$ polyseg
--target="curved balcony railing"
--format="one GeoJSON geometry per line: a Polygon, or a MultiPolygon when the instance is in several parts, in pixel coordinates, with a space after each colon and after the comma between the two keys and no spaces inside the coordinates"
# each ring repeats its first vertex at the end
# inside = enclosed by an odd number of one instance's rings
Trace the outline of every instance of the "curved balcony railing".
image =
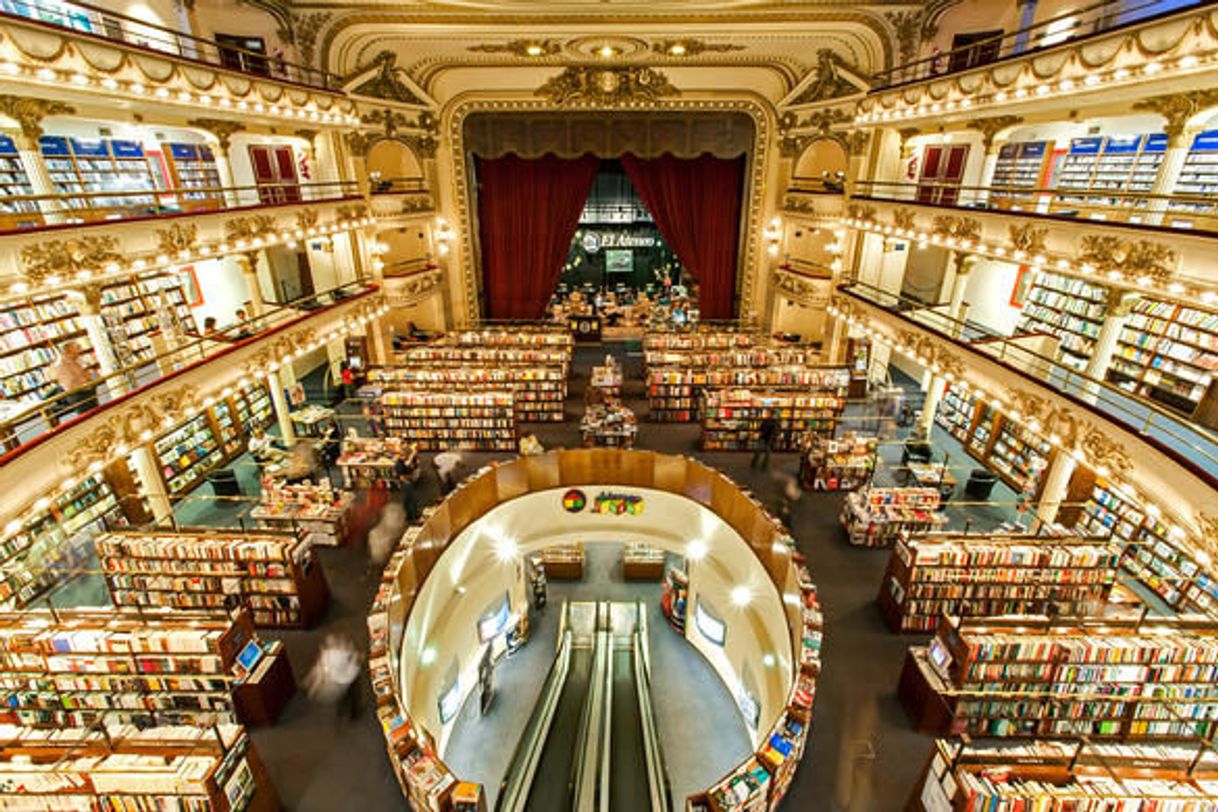
{"type": "MultiPolygon", "coordinates": [[[[202,38],[86,3],[67,0],[6,0],[0,7],[0,18],[23,19],[71,30],[80,34],[169,54],[229,70],[312,87],[334,90],[341,89],[341,80],[335,74],[286,60],[281,53],[266,53],[248,48],[236,41],[224,42],[202,38]]],[[[250,36],[245,42],[256,41],[260,38],[250,36]]]]}
{"type": "Polygon", "coordinates": [[[872,79],[872,92],[961,72],[984,65],[1096,36],[1117,29],[1172,15],[1180,10],[1212,4],[1212,0],[1182,0],[1168,3],[1161,0],[1142,0],[1132,3],[1127,0],[1106,0],[1020,28],[976,41],[875,74],[872,79]]]}
{"type": "Polygon", "coordinates": [[[7,196],[0,200],[0,234],[38,228],[98,223],[186,214],[195,214],[252,207],[343,200],[361,196],[358,184],[351,180],[302,184],[266,184],[251,186],[223,186],[168,190],[156,189],[64,193],[48,195],[25,195],[7,196]]]}
{"type": "Polygon", "coordinates": [[[1021,343],[1019,336],[1001,336],[979,325],[958,320],[925,305],[867,284],[855,282],[838,288],[843,292],[894,314],[944,338],[970,347],[1087,407],[1151,443],[1218,487],[1218,434],[1154,402],[1131,393],[1110,382],[1094,378],[1051,357],[1038,353],[1021,343]]]}
{"type": "Polygon", "coordinates": [[[1110,224],[1164,228],[1218,234],[1218,195],[1158,194],[1104,190],[1084,190],[1045,187],[969,186],[928,182],[921,183],[858,181],[851,199],[905,202],[941,207],[974,209],[1057,218],[1064,220],[1091,220],[1110,224]]]}
{"type": "Polygon", "coordinates": [[[422,193],[428,191],[426,179],[421,177],[388,177],[374,176],[369,179],[370,194],[377,195],[383,194],[388,195],[399,194],[422,193]]]}
{"type": "Polygon", "coordinates": [[[352,282],[284,304],[269,304],[262,314],[202,335],[179,330],[171,334],[165,327],[167,349],[138,358],[111,373],[97,376],[85,386],[66,391],[59,391],[45,398],[19,401],[0,400],[0,440],[6,453],[0,459],[0,466],[60,427],[89,419],[126,395],[156,382],[161,378],[187,366],[208,360],[234,347],[255,341],[268,332],[310,313],[375,289],[364,282],[352,282]]]}

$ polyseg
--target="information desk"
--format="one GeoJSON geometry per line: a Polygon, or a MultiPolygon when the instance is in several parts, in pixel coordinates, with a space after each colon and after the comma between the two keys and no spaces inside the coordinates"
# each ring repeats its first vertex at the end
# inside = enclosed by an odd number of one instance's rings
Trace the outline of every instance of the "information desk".
{"type": "MultiPolygon", "coordinates": [[[[643,492],[646,499],[708,512],[723,530],[711,546],[703,576],[714,587],[713,570],[722,565],[716,545],[729,544],[733,562],[773,583],[774,591],[759,586],[749,610],[772,646],[789,651],[786,668],[763,668],[761,648],[750,652],[745,668],[766,676],[751,703],[755,707],[754,752],[730,775],[686,799],[686,808],[713,812],[746,807],[726,805],[745,786],[753,787],[747,808],[774,809],[794,776],[806,739],[820,665],[821,619],[810,574],[793,559],[793,543],[779,522],[729,478],[695,460],[645,451],[581,449],[555,451],[493,464],[467,480],[408,532],[390,559],[369,616],[371,678],[392,766],[414,809],[437,811],[452,808],[460,781],[440,757],[448,726],[462,703],[452,684],[403,663],[414,664],[419,640],[431,639],[431,626],[451,619],[430,600],[442,594],[450,610],[466,611],[451,588],[441,592],[453,570],[443,552],[452,545],[463,554],[485,540],[484,532],[500,533],[493,545],[501,557],[530,554],[523,541],[518,549],[510,530],[496,531],[504,508],[519,500],[528,506],[528,523],[537,531],[616,522],[616,527],[659,508],[630,495],[643,492]],[[411,613],[415,601],[430,608],[417,619],[411,613]],[[436,585],[428,583],[433,570],[438,572],[436,585]],[[547,500],[543,509],[534,508],[537,499],[547,500]],[[494,511],[493,524],[481,521],[494,511]],[[411,680],[408,693],[401,680],[411,680]]],[[[675,549],[689,541],[674,530],[655,543],[675,549]]],[[[469,653],[460,650],[436,653],[446,662],[469,653]]],[[[697,646],[709,645],[690,629],[686,637],[697,646]]],[[[735,645],[752,646],[751,636],[735,645]]],[[[732,604],[725,591],[722,606],[732,604]]],[[[484,612],[480,596],[473,604],[484,612]]]]}

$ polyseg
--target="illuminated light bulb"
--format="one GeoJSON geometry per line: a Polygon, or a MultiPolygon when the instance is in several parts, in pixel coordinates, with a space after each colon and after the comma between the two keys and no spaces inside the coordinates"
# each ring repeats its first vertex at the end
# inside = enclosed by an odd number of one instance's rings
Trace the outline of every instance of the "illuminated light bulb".
{"type": "Polygon", "coordinates": [[[1143,67],[1143,71],[1148,75],[1153,75],[1163,71],[1163,66],[1158,62],[1153,61],[1145,64],[1143,67]]]}
{"type": "Polygon", "coordinates": [[[1084,84],[1088,86],[1093,86],[1098,85],[1101,81],[1100,77],[1094,74],[1090,74],[1083,79],[1084,84]]]}
{"type": "Polygon", "coordinates": [[[213,98],[209,95],[205,94],[201,94],[198,98],[199,102],[205,105],[209,105],[213,103],[213,98]]]}
{"type": "Polygon", "coordinates": [[[613,57],[615,53],[615,49],[611,45],[605,44],[598,50],[598,54],[603,58],[608,59],[613,57]]]}
{"type": "Polygon", "coordinates": [[[230,98],[226,97],[220,97],[218,101],[219,106],[227,108],[232,106],[232,102],[230,98]]]}
{"type": "Polygon", "coordinates": [[[154,91],[154,95],[158,98],[166,98],[170,95],[170,91],[164,87],[159,87],[154,91]]]}
{"type": "Polygon", "coordinates": [[[1192,68],[1199,64],[1199,59],[1194,55],[1189,54],[1183,57],[1179,60],[1178,65],[1182,68],[1192,68]]]}
{"type": "Polygon", "coordinates": [[[53,81],[57,79],[57,72],[49,68],[42,68],[36,71],[36,76],[41,79],[49,81],[53,81]]]}
{"type": "Polygon", "coordinates": [[[752,591],[747,585],[741,585],[733,588],[730,593],[730,597],[731,601],[736,607],[741,608],[746,607],[751,601],[753,596],[752,591]]]}
{"type": "Polygon", "coordinates": [[[995,96],[995,100],[999,102],[1003,102],[1007,100],[1008,96],[1007,91],[999,91],[995,96]]]}
{"type": "Polygon", "coordinates": [[[1016,89],[1014,96],[1018,99],[1026,98],[1028,94],[1027,90],[1023,87],[1016,89]]]}
{"type": "Polygon", "coordinates": [[[1119,81],[1123,80],[1129,77],[1130,74],[1128,70],[1124,68],[1120,68],[1113,72],[1112,76],[1114,80],[1119,81]]]}
{"type": "Polygon", "coordinates": [[[1047,95],[1051,92],[1051,88],[1047,85],[1041,84],[1036,87],[1036,94],[1042,96],[1047,95]]]}
{"type": "Polygon", "coordinates": [[[80,85],[86,85],[89,81],[89,77],[83,74],[78,73],[74,73],[71,77],[71,81],[75,84],[80,85]]]}
{"type": "Polygon", "coordinates": [[[143,94],[147,91],[144,85],[138,82],[134,82],[129,85],[129,89],[132,93],[139,94],[143,94]]]}
{"type": "Polygon", "coordinates": [[[192,101],[193,97],[191,93],[187,91],[181,91],[177,94],[179,99],[184,102],[188,102],[192,101]]]}
{"type": "Polygon", "coordinates": [[[6,62],[0,65],[0,71],[9,75],[16,75],[20,73],[20,68],[16,63],[6,62]]]}

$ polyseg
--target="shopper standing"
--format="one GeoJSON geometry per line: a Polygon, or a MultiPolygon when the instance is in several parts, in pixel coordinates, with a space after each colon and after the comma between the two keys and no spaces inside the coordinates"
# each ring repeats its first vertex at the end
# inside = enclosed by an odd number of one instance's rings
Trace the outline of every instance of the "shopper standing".
{"type": "Polygon", "coordinates": [[[409,522],[417,521],[421,515],[415,491],[414,476],[415,478],[414,457],[409,450],[403,450],[396,458],[394,464],[395,477],[398,481],[401,488],[401,496],[402,504],[409,522]]]}
{"type": "Polygon", "coordinates": [[[759,426],[757,443],[751,463],[751,467],[759,467],[763,470],[768,470],[772,451],[778,429],[778,423],[769,410],[765,410],[762,415],[762,419],[759,426]]]}
{"type": "Polygon", "coordinates": [[[340,366],[340,376],[342,387],[342,395],[344,400],[351,398],[354,390],[355,374],[349,363],[344,360],[340,366]]]}
{"type": "Polygon", "coordinates": [[[439,480],[442,494],[447,495],[455,487],[458,471],[463,462],[463,456],[455,449],[450,449],[435,456],[434,462],[439,480]]]}
{"type": "Polygon", "coordinates": [[[59,359],[50,370],[52,377],[65,394],[61,397],[59,413],[62,417],[73,413],[87,411],[98,405],[94,375],[81,363],[82,349],[76,341],[69,341],[62,346],[59,359]]]}

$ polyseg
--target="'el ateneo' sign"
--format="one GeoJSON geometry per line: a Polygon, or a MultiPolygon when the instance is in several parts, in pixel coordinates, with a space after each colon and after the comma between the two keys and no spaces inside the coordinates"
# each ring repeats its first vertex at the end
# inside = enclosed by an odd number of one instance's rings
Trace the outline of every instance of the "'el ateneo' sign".
{"type": "Polygon", "coordinates": [[[641,496],[608,492],[602,492],[595,497],[592,509],[594,513],[605,515],[641,515],[644,508],[644,501],[641,496]]]}
{"type": "Polygon", "coordinates": [[[631,248],[648,248],[655,247],[657,243],[655,236],[651,235],[638,235],[625,232],[609,231],[604,232],[586,231],[582,239],[582,246],[587,253],[597,253],[600,249],[631,248]]]}

